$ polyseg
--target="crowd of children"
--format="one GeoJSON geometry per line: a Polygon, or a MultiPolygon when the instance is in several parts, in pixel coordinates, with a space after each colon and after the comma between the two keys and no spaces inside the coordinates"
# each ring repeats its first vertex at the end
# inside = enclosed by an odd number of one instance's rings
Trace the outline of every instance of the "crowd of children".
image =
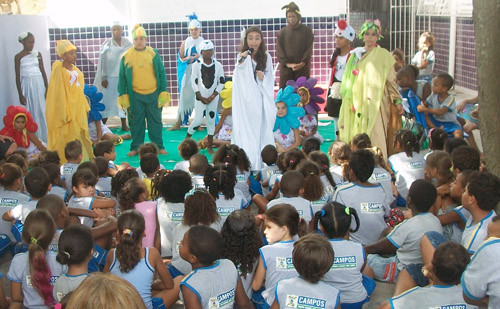
{"type": "Polygon", "coordinates": [[[500,278],[497,274],[500,230],[496,208],[500,200],[500,179],[485,170],[476,143],[467,144],[454,97],[448,93],[454,82],[447,73],[432,78],[434,37],[426,31],[419,40],[419,51],[407,66],[401,49],[392,51],[395,61],[375,43],[381,35],[380,21],[368,21],[361,27],[365,48],[350,49],[356,31],[344,21],[339,21],[335,33],[338,48],[331,58],[332,73],[326,108],[335,121],[337,135],[346,140],[334,140],[326,154],[319,149],[324,140],[318,131],[318,115],[323,89],[316,87],[317,79],[301,76],[278,91],[275,101],[268,95],[273,83],[272,61],[258,26],[246,30],[234,74],[235,89],[225,81],[223,67],[214,57],[214,44],[200,36],[201,24],[193,14],[190,23],[190,35],[180,48],[179,65],[183,65],[180,94],[181,107],[174,130],[194,108],[195,117],[178,149],[183,160],[167,171],[157,155],[165,153],[161,130],[161,108],[169,102],[163,65],[158,52],[146,45],[147,32],[141,27],[133,28],[134,45],[122,58],[117,83],[120,107],[129,110],[132,143],[128,156],[139,154],[140,166],[132,167],[126,161],[117,166],[115,145],[122,137],[104,134],[99,117],[92,118],[96,138],[90,139],[85,114],[93,109],[84,102],[82,73],[74,66],[77,48],[68,41],[58,42],[57,53],[64,61],[55,64],[48,84],[39,52],[33,50],[34,36],[28,32],[18,37],[24,49],[15,57],[19,100],[29,108],[9,106],[1,138],[10,137],[21,149],[9,152],[0,166],[0,207],[4,224],[0,225],[0,253],[5,254],[9,248],[13,256],[7,275],[12,290],[8,299],[0,288],[0,308],[95,308],[113,304],[118,307],[169,308],[180,301],[188,308],[360,308],[369,301],[378,280],[395,284],[393,296],[379,308],[415,308],[419,307],[470,308],[500,305],[500,278]],[[378,91],[377,104],[390,100],[395,106],[378,108],[376,124],[361,121],[372,108],[360,106],[354,84],[378,91]],[[391,132],[376,126],[400,124],[393,119],[401,110],[401,99],[406,100],[405,130],[391,132]],[[382,60],[387,78],[370,84],[366,72],[379,72],[369,64],[382,60]],[[46,102],[32,94],[35,81],[40,89],[47,89],[47,131],[43,112],[35,110],[46,102]],[[198,143],[191,138],[206,116],[207,137],[198,143]],[[235,102],[236,136],[232,136],[232,98],[235,102]],[[219,94],[226,102],[217,126],[219,94]],[[425,155],[419,150],[428,136],[429,152],[425,155]],[[212,154],[212,163],[199,151],[202,147],[212,154]],[[144,143],[146,119],[151,143],[144,143]],[[66,90],[66,101],[56,104],[57,98],[66,90]],[[36,77],[27,78],[26,70],[37,71],[36,77]],[[368,129],[358,133],[358,120],[368,129]]]}

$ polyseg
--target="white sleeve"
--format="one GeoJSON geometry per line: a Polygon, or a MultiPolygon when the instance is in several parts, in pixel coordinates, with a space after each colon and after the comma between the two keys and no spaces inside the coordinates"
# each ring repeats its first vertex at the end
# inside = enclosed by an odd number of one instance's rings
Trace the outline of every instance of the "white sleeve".
{"type": "Polygon", "coordinates": [[[222,66],[220,62],[216,62],[216,77],[215,75],[217,86],[215,90],[218,94],[219,93],[223,90],[225,82],[225,78],[224,73],[222,66]]]}
{"type": "Polygon", "coordinates": [[[199,91],[200,91],[198,82],[199,83],[201,82],[200,65],[199,63],[195,62],[192,66],[191,82],[192,88],[195,93],[199,91]]]}
{"type": "Polygon", "coordinates": [[[497,263],[494,263],[490,255],[490,250],[495,248],[487,243],[486,246],[482,246],[473,257],[463,274],[461,280],[463,292],[469,299],[478,300],[486,296],[486,293],[490,282],[488,274],[493,274],[497,272],[497,263]]]}
{"type": "Polygon", "coordinates": [[[12,217],[17,220],[22,220],[23,208],[23,206],[24,205],[20,204],[16,206],[11,210],[12,217]]]}
{"type": "Polygon", "coordinates": [[[407,230],[408,226],[409,218],[408,220],[404,221],[395,227],[393,231],[387,236],[387,238],[395,247],[399,249],[405,242],[407,238],[408,234],[407,230]]]}

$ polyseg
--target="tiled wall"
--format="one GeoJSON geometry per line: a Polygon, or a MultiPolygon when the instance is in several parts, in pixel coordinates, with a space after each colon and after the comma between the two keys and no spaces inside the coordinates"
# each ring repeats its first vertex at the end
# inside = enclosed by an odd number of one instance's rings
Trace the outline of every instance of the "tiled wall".
{"type": "MultiPolygon", "coordinates": [[[[235,59],[239,49],[241,38],[241,27],[247,28],[253,25],[261,27],[266,44],[275,64],[276,39],[278,31],[287,24],[285,18],[271,18],[265,19],[228,20],[202,21],[202,37],[212,40],[215,46],[215,56],[221,62],[226,74],[230,77],[234,68],[235,59]]],[[[77,65],[85,75],[85,80],[88,84],[93,82],[95,75],[100,46],[105,39],[110,36],[109,27],[89,27],[85,28],[49,29],[51,44],[51,61],[58,59],[55,53],[56,41],[60,39],[70,39],[79,49],[77,65]]],[[[188,32],[186,23],[178,22],[168,23],[148,23],[143,25],[148,33],[148,40],[150,45],[158,50],[162,57],[165,65],[168,83],[168,90],[172,95],[173,105],[177,105],[178,96],[177,73],[177,63],[176,56],[181,43],[187,36],[188,32]]],[[[334,48],[334,24],[340,17],[311,17],[303,18],[302,22],[312,28],[315,35],[311,68],[311,76],[318,79],[318,84],[328,84],[329,72],[328,64],[329,58],[334,48]]],[[[279,69],[276,74],[276,80],[279,81],[279,69]]]]}
{"type": "Polygon", "coordinates": [[[431,30],[435,38],[435,47],[434,45],[435,58],[434,73],[435,75],[448,72],[448,62],[449,40],[449,33],[450,25],[449,18],[432,18],[431,23],[431,30]]]}

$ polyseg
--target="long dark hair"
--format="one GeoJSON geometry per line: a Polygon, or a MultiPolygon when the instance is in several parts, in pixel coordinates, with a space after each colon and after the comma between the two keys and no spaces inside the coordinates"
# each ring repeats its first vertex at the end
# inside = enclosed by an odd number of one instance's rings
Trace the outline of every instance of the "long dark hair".
{"type": "Polygon", "coordinates": [[[254,55],[256,55],[252,58],[255,60],[257,64],[256,66],[256,70],[265,71],[267,59],[267,53],[266,55],[267,48],[263,37],[262,32],[259,27],[255,26],[251,26],[245,31],[245,35],[241,45],[241,49],[240,52],[243,52],[249,50],[249,47],[247,41],[247,35],[252,32],[256,32],[260,34],[261,38],[261,43],[257,51],[254,51],[254,55]]]}
{"type": "Polygon", "coordinates": [[[145,229],[145,221],[143,215],[139,212],[135,210],[127,210],[122,213],[119,218],[117,223],[118,225],[118,243],[116,249],[116,257],[120,263],[120,271],[127,273],[133,269],[139,262],[141,258],[141,249],[140,242],[145,229]]]}

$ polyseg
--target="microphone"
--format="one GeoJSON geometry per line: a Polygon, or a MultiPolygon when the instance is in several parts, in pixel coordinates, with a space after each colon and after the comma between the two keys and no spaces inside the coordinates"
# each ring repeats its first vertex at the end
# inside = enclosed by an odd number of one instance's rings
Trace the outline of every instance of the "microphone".
{"type": "MultiPolygon", "coordinates": [[[[246,51],[248,55],[251,55],[254,51],[254,49],[252,48],[250,48],[246,51]]],[[[238,62],[238,63],[242,63],[246,58],[247,57],[242,57],[238,62]]]]}
{"type": "Polygon", "coordinates": [[[253,48],[249,48],[247,51],[249,56],[250,55],[254,52],[254,49],[253,48]]]}

